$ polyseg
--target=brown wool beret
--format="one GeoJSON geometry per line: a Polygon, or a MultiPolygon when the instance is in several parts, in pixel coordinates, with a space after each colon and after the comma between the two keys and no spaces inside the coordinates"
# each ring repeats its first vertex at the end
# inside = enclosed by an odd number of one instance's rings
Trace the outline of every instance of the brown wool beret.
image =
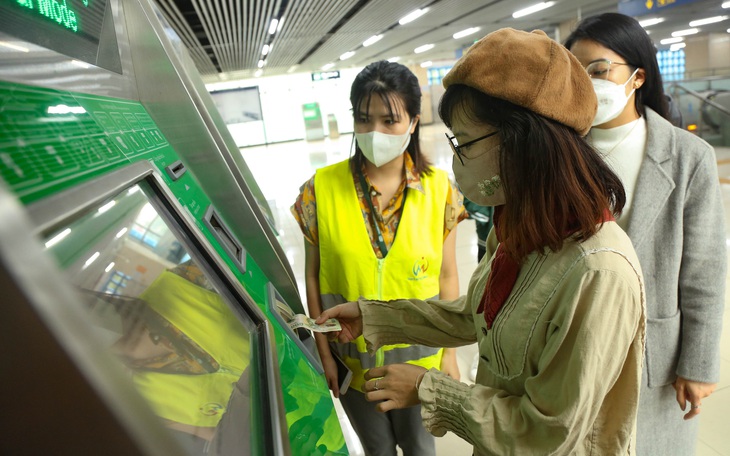
{"type": "Polygon", "coordinates": [[[583,136],[588,133],[597,110],[597,101],[591,81],[582,65],[566,48],[548,37],[542,30],[536,30],[531,33],[505,28],[491,33],[472,45],[443,80],[444,88],[461,83],[491,96],[505,100],[570,127],[583,136]]]}

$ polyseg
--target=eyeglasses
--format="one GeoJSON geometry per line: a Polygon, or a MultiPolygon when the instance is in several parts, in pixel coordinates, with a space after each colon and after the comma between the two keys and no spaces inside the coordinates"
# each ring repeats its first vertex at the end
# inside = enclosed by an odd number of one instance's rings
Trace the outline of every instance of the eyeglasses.
{"type": "Polygon", "coordinates": [[[602,59],[591,62],[586,68],[586,71],[591,78],[596,79],[600,79],[607,80],[608,78],[611,67],[611,65],[630,65],[629,63],[621,62],[616,62],[606,59],[602,59]]]}
{"type": "Polygon", "coordinates": [[[462,165],[464,166],[463,157],[470,158],[476,158],[478,155],[470,157],[466,156],[467,155],[459,151],[477,142],[488,138],[497,134],[498,130],[468,142],[462,145],[459,145],[455,137],[456,136],[449,136],[448,133],[445,133],[451,147],[453,153],[459,160],[462,165]]]}

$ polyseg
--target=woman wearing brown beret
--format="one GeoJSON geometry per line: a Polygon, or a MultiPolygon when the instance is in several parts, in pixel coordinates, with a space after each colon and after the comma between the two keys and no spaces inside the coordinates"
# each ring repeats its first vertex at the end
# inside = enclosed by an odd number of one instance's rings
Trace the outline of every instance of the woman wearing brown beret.
{"type": "Polygon", "coordinates": [[[646,32],[635,19],[620,14],[610,13],[584,19],[565,43],[591,75],[599,101],[599,109],[588,139],[622,180],[627,193],[627,203],[618,222],[632,240],[646,277],[647,313],[647,337],[640,405],[637,422],[637,452],[640,456],[663,455],[682,456],[695,454],[699,420],[693,418],[701,412],[702,400],[713,392],[719,377],[721,328],[725,295],[726,247],[722,197],[717,173],[716,158],[712,147],[694,135],[671,125],[654,46],[646,32]]]}
{"type": "Polygon", "coordinates": [[[437,437],[451,431],[474,445],[475,455],[542,454],[629,454],[638,404],[645,329],[644,300],[640,268],[630,240],[613,219],[624,207],[625,195],[619,179],[584,139],[596,112],[596,100],[588,74],[573,55],[542,33],[501,29],[476,42],[444,79],[446,90],[439,113],[454,135],[448,137],[454,153],[453,171],[465,196],[481,205],[495,206],[495,228],[489,235],[486,256],[473,275],[466,295],[452,301],[362,301],[343,304],[323,313],[319,319],[338,318],[344,328],[336,336],[343,342],[363,334],[371,351],[384,344],[405,342],[441,346],[459,346],[477,342],[481,357],[475,385],[466,385],[436,371],[399,363],[368,371],[367,398],[383,411],[421,404],[424,426],[437,437]]]}

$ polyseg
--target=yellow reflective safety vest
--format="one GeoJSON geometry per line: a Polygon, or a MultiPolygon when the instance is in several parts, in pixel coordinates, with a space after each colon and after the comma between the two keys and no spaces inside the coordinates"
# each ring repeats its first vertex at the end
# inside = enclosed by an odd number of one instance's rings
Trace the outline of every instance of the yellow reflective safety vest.
{"type": "Polygon", "coordinates": [[[249,335],[236,317],[219,295],[196,285],[170,271],[165,271],[139,296],[156,312],[174,325],[215,359],[221,366],[216,372],[190,375],[165,373],[149,371],[138,371],[133,374],[134,383],[160,417],[188,425],[204,427],[215,427],[222,418],[235,385],[250,363],[250,346],[249,335]]]}
{"type": "MultiPolygon", "coordinates": [[[[421,176],[423,191],[408,189],[403,210],[394,241],[385,258],[379,260],[373,250],[358,199],[348,160],[317,170],[315,181],[320,259],[319,282],[323,308],[327,309],[337,304],[362,298],[369,300],[422,299],[438,298],[439,292],[439,278],[442,265],[445,204],[450,183],[445,171],[434,169],[430,176],[421,176]]],[[[364,339],[361,335],[355,342],[344,344],[334,344],[334,349],[353,372],[351,387],[363,392],[364,374],[368,369],[384,365],[405,362],[429,368],[440,368],[443,349],[407,344],[387,345],[379,349],[375,357],[368,355],[364,339]]]]}

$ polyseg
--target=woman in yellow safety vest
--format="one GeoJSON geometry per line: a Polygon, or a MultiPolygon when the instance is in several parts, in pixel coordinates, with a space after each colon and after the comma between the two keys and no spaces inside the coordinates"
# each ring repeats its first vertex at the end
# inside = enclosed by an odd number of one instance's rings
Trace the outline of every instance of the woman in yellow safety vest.
{"type": "MultiPolygon", "coordinates": [[[[374,300],[456,298],[459,292],[455,255],[456,225],[466,216],[462,195],[444,171],[432,168],[419,147],[421,92],[417,77],[403,65],[379,60],[369,65],[359,73],[352,85],[350,99],[353,110],[356,145],[354,157],[323,168],[304,184],[292,210],[305,236],[307,298],[310,315],[316,318],[323,310],[361,297],[374,300]]],[[[363,390],[365,372],[372,368],[395,363],[407,363],[441,370],[458,380],[459,374],[454,350],[402,344],[385,346],[370,356],[362,338],[349,343],[330,345],[324,335],[316,334],[317,345],[330,389],[341,402],[368,455],[392,455],[397,444],[407,455],[435,455],[434,439],[422,426],[419,406],[384,414],[376,412],[375,405],[366,401],[363,390]],[[350,389],[340,397],[333,351],[354,371],[350,389]]]]}

